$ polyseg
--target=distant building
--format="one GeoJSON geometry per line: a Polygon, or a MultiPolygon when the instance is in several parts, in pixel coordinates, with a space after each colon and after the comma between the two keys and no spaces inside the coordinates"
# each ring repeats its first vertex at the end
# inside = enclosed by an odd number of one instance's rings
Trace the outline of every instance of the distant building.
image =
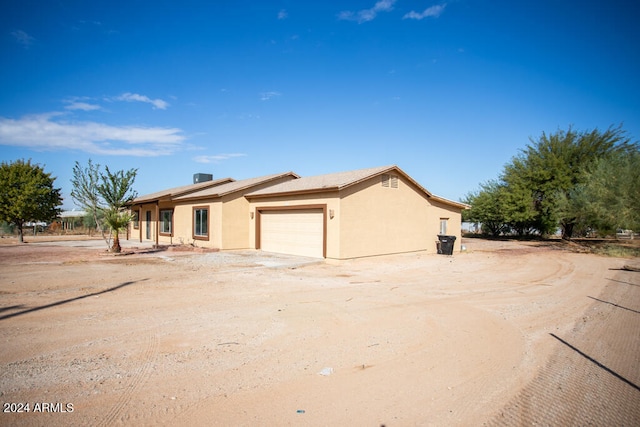
{"type": "Polygon", "coordinates": [[[82,220],[87,214],[85,211],[77,210],[74,209],[61,212],[59,216],[59,224],[62,231],[73,230],[77,227],[82,220]]]}

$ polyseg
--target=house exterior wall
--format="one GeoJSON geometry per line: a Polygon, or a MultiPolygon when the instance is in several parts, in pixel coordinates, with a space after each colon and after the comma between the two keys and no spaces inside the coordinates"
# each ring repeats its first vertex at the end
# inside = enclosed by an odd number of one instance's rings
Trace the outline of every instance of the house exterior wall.
{"type": "Polygon", "coordinates": [[[146,220],[144,217],[145,213],[145,209],[143,209],[143,206],[136,206],[131,212],[138,215],[138,219],[137,228],[133,221],[129,224],[130,230],[130,235],[131,239],[137,239],[141,241],[144,239],[144,232],[146,225],[146,220]]]}
{"type": "Polygon", "coordinates": [[[220,230],[221,236],[221,248],[226,249],[246,249],[250,247],[249,234],[250,219],[249,214],[249,202],[243,197],[238,197],[237,194],[234,198],[228,197],[223,198],[221,213],[224,223],[220,230]]]}
{"type": "Polygon", "coordinates": [[[447,230],[446,235],[456,236],[456,239],[454,243],[454,253],[461,251],[461,226],[462,222],[461,217],[461,209],[436,201],[431,201],[429,209],[429,229],[428,234],[431,247],[435,250],[436,246],[436,242],[440,233],[440,219],[447,219],[447,230]]]}
{"type": "Polygon", "coordinates": [[[157,205],[154,203],[139,205],[137,208],[139,216],[138,228],[136,229],[132,223],[130,226],[132,228],[130,236],[135,239],[139,239],[141,241],[155,241],[157,232],[157,220],[156,222],[157,214],[157,205]],[[147,212],[151,212],[151,221],[147,222],[147,212]],[[147,226],[149,229],[149,238],[147,238],[147,226]]]}
{"type": "Polygon", "coordinates": [[[173,222],[173,236],[169,238],[163,236],[163,243],[176,244],[189,244],[193,242],[191,226],[192,220],[191,221],[192,210],[191,206],[177,204],[174,209],[173,222]]]}
{"type": "Polygon", "coordinates": [[[349,258],[425,250],[430,249],[428,235],[429,223],[426,196],[400,175],[397,188],[382,185],[381,176],[377,176],[343,190],[341,196],[340,239],[340,258],[344,259],[349,258]]]}
{"type": "Polygon", "coordinates": [[[173,204],[173,236],[168,236],[160,235],[160,244],[172,244],[183,245],[187,244],[199,247],[222,249],[222,203],[219,201],[203,201],[201,202],[173,204]],[[194,238],[194,208],[208,208],[208,238],[194,238]]]}
{"type": "Polygon", "coordinates": [[[382,187],[381,176],[376,176],[338,192],[315,193],[264,197],[251,200],[249,210],[255,215],[250,221],[250,248],[256,249],[256,223],[259,219],[258,211],[262,209],[285,208],[301,208],[309,206],[326,206],[326,259],[345,259],[415,251],[425,251],[436,254],[441,219],[447,219],[447,234],[456,236],[454,251],[460,251],[461,227],[461,209],[431,199],[402,176],[398,174],[398,188],[382,187]]]}

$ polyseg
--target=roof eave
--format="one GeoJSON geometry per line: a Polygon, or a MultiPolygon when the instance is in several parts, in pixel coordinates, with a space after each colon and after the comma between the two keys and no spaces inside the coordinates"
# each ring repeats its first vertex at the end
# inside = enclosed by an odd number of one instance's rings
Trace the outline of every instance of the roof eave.
{"type": "Polygon", "coordinates": [[[460,202],[453,201],[439,196],[433,195],[429,197],[435,201],[445,204],[463,209],[470,209],[471,207],[470,205],[460,202]]]}
{"type": "Polygon", "coordinates": [[[295,180],[301,177],[293,172],[286,172],[262,181],[244,186],[239,188],[227,191],[227,192],[211,194],[194,197],[190,197],[182,196],[181,201],[191,201],[204,200],[214,198],[220,198],[224,196],[238,192],[244,191],[252,187],[267,183],[286,176],[293,176],[295,180]]]}
{"type": "Polygon", "coordinates": [[[132,205],[136,205],[162,202],[171,201],[175,198],[184,196],[194,192],[201,191],[207,188],[213,187],[235,181],[232,177],[227,177],[216,180],[210,181],[205,181],[201,188],[192,189],[192,188],[176,192],[177,193],[166,193],[160,196],[152,197],[141,199],[135,199],[132,203],[132,205]],[[204,185],[206,183],[209,185],[204,185]]]}
{"type": "Polygon", "coordinates": [[[299,190],[288,191],[280,192],[275,192],[259,194],[248,194],[244,196],[248,199],[289,196],[308,194],[324,193],[325,192],[340,191],[341,188],[337,186],[333,186],[331,187],[326,187],[313,189],[299,190]]]}

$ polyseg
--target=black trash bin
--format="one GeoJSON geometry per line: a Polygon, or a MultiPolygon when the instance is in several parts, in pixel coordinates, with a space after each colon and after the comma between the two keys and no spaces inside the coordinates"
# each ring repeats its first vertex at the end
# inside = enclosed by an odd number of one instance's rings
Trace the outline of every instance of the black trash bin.
{"type": "Polygon", "coordinates": [[[439,242],[438,249],[438,254],[448,255],[452,255],[453,251],[454,243],[456,239],[456,236],[444,235],[438,235],[439,242]]]}

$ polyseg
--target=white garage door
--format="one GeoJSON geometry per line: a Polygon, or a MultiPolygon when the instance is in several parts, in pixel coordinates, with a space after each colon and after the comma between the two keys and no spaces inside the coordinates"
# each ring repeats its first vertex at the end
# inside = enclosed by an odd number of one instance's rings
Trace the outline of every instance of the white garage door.
{"type": "Polygon", "coordinates": [[[323,209],[301,209],[299,210],[269,210],[261,212],[260,227],[260,241],[261,249],[265,251],[303,256],[323,258],[324,218],[323,209]]]}

